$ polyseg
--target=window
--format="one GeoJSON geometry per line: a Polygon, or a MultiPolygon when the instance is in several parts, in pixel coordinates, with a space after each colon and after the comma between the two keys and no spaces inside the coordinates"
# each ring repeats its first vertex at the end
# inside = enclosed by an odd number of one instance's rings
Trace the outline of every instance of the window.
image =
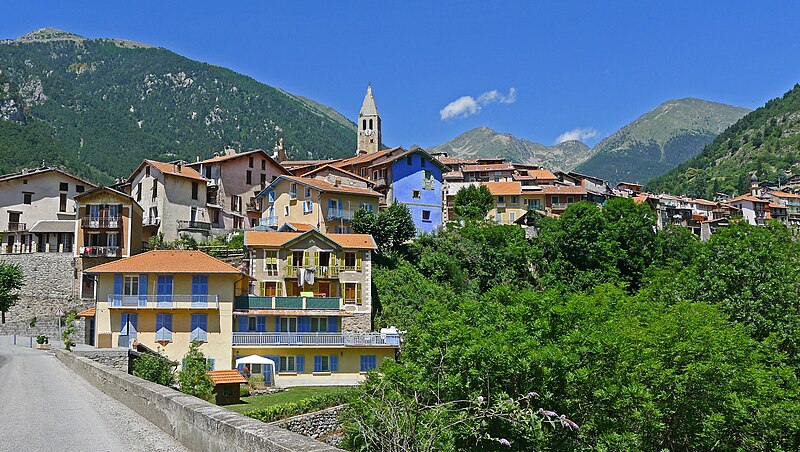
{"type": "Polygon", "coordinates": [[[373,210],[373,206],[371,204],[367,203],[360,203],[359,208],[370,212],[373,210]]]}
{"type": "Polygon", "coordinates": [[[107,246],[110,247],[118,247],[119,245],[119,233],[117,232],[109,232],[107,236],[107,246]]]}
{"type": "Polygon", "coordinates": [[[67,210],[67,194],[65,193],[60,193],[59,196],[59,212],[66,212],[67,210]]]}
{"type": "Polygon", "coordinates": [[[314,372],[330,372],[329,360],[329,356],[324,355],[320,356],[314,356],[314,372]]]}
{"type": "Polygon", "coordinates": [[[567,203],[572,203],[574,202],[574,198],[572,197],[567,197],[567,203]]]}
{"type": "Polygon", "coordinates": [[[518,204],[518,197],[516,196],[511,196],[510,199],[510,203],[513,204],[518,204]]]}
{"type": "Polygon", "coordinates": [[[312,332],[328,332],[328,317],[312,317],[310,320],[310,325],[311,323],[310,330],[312,332]]]}
{"type": "Polygon", "coordinates": [[[291,260],[293,266],[303,266],[304,264],[304,257],[305,253],[302,251],[292,251],[291,260]]]}
{"type": "Polygon", "coordinates": [[[413,190],[412,193],[412,198],[415,199],[419,199],[421,198],[421,194],[420,190],[413,190]]]}
{"type": "Polygon", "coordinates": [[[407,165],[412,165],[412,157],[410,154],[408,157],[407,155],[406,162],[407,160],[407,165]]]}
{"type": "Polygon", "coordinates": [[[59,190],[62,191],[68,191],[68,183],[62,182],[59,185],[59,190]]]}
{"type": "Polygon", "coordinates": [[[197,200],[198,198],[199,187],[198,182],[192,182],[191,191],[191,196],[193,200],[197,200]]]}
{"type": "Polygon", "coordinates": [[[280,332],[298,332],[297,323],[297,317],[280,317],[280,332]]]}
{"type": "Polygon", "coordinates": [[[303,213],[305,214],[314,212],[313,211],[313,204],[312,200],[308,199],[308,200],[303,201],[303,213]]]}
{"type": "Polygon", "coordinates": [[[286,205],[284,207],[284,216],[289,216],[289,207],[290,206],[286,205]]]}
{"type": "Polygon", "coordinates": [[[150,171],[150,167],[149,165],[145,167],[145,176],[148,177],[151,175],[150,171]]]}
{"type": "Polygon", "coordinates": [[[305,198],[311,198],[311,189],[309,188],[305,188],[305,198]]]}
{"type": "Polygon", "coordinates": [[[256,323],[257,317],[253,316],[249,316],[248,318],[248,322],[247,331],[250,332],[256,331],[256,323]]]}
{"type": "Polygon", "coordinates": [[[511,223],[515,222],[516,218],[516,212],[509,212],[509,222],[511,223]]]}
{"type": "Polygon", "coordinates": [[[498,196],[497,199],[497,204],[504,204],[505,202],[505,197],[503,196],[498,196]]]}
{"type": "Polygon", "coordinates": [[[340,234],[348,234],[350,233],[350,229],[351,228],[347,227],[338,226],[338,224],[335,228],[335,233],[340,234]]]}
{"type": "Polygon", "coordinates": [[[157,179],[153,179],[152,188],[152,200],[154,200],[157,198],[158,190],[158,181],[157,179]]]}
{"type": "Polygon", "coordinates": [[[495,222],[497,223],[501,223],[502,221],[502,213],[498,211],[498,212],[495,213],[495,222]]]}
{"type": "Polygon", "coordinates": [[[266,186],[266,174],[262,173],[260,175],[260,183],[262,187],[266,186]]]}
{"type": "MultiPolygon", "coordinates": [[[[247,185],[251,185],[252,183],[252,171],[248,170],[246,172],[246,183],[247,185]]],[[[252,160],[251,158],[251,162],[252,164],[252,160]]],[[[251,166],[252,168],[252,165],[251,166]]]]}
{"type": "Polygon", "coordinates": [[[32,204],[32,197],[33,193],[29,192],[23,192],[23,203],[28,205],[32,204]]]}
{"type": "Polygon", "coordinates": [[[156,314],[156,342],[172,342],[172,314],[156,314]]]}
{"type": "Polygon", "coordinates": [[[139,295],[139,276],[125,276],[123,280],[123,295],[139,295]]]}
{"type": "Polygon", "coordinates": [[[235,212],[241,212],[241,197],[237,195],[232,195],[231,198],[231,210],[235,212]]]}
{"type": "Polygon", "coordinates": [[[552,196],[551,199],[551,203],[554,204],[558,204],[559,200],[558,196],[552,196]]]}
{"type": "Polygon", "coordinates": [[[278,276],[278,252],[275,250],[264,250],[264,273],[268,276],[278,276]]]}
{"type": "Polygon", "coordinates": [[[343,283],[344,289],[343,291],[344,295],[345,303],[350,304],[361,304],[361,283],[343,283]]]}
{"type": "Polygon", "coordinates": [[[192,314],[191,318],[190,337],[190,341],[207,342],[208,340],[207,334],[208,326],[208,314],[192,314]]]}
{"type": "Polygon", "coordinates": [[[369,129],[373,129],[373,119],[369,119],[369,129]]]}
{"type": "Polygon", "coordinates": [[[361,177],[366,177],[366,173],[367,173],[366,167],[362,167],[360,170],[360,173],[361,177]]]}
{"type": "Polygon", "coordinates": [[[290,186],[290,199],[296,199],[297,197],[297,184],[295,183],[291,183],[290,186]]]}
{"type": "Polygon", "coordinates": [[[426,222],[430,222],[431,220],[431,212],[428,210],[423,210],[422,213],[422,220],[426,222]]]}
{"type": "Polygon", "coordinates": [[[140,202],[142,198],[142,184],[140,181],[137,185],[137,196],[136,200],[140,202]]]}
{"type": "Polygon", "coordinates": [[[296,364],[295,356],[280,356],[280,363],[279,372],[295,372],[296,368],[295,364],[296,364]]]}
{"type": "Polygon", "coordinates": [[[83,193],[85,191],[85,187],[82,185],[76,185],[76,192],[79,193],[83,193]]]}
{"type": "Polygon", "coordinates": [[[157,280],[157,293],[156,301],[160,304],[165,304],[170,305],[172,301],[173,287],[173,275],[158,275],[157,280]]]}
{"type": "Polygon", "coordinates": [[[252,168],[254,167],[254,159],[251,155],[249,158],[249,167],[252,168]]]}
{"type": "Polygon", "coordinates": [[[261,170],[266,170],[266,160],[262,159],[261,162],[261,170]]]}
{"type": "Polygon", "coordinates": [[[422,188],[430,190],[434,189],[434,179],[433,172],[429,170],[423,170],[423,184],[422,188]]]}
{"type": "Polygon", "coordinates": [[[364,372],[368,371],[377,367],[377,362],[376,355],[360,355],[360,372],[364,372]]]}
{"type": "Polygon", "coordinates": [[[267,297],[271,297],[282,296],[282,281],[262,281],[260,284],[260,290],[261,296],[267,297]]]}
{"type": "Polygon", "coordinates": [[[357,261],[357,257],[355,252],[346,252],[344,255],[344,261],[345,269],[348,270],[352,270],[356,269],[357,261]]]}

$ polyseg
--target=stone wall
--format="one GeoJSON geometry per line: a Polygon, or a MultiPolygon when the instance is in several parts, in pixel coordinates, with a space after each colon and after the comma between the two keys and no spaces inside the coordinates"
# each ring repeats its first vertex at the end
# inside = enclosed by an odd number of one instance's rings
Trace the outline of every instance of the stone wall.
{"type": "Polygon", "coordinates": [[[270,451],[279,452],[298,451],[339,451],[335,447],[273,425],[264,423],[196,398],[108,367],[81,356],[61,350],[55,350],[56,357],[96,388],[124,404],[175,438],[190,450],[215,451],[270,451]]]}
{"type": "Polygon", "coordinates": [[[37,324],[40,320],[53,319],[56,310],[60,306],[65,312],[71,309],[77,309],[85,305],[80,300],[78,295],[79,287],[74,256],[70,253],[29,253],[25,254],[0,254],[0,263],[21,264],[25,278],[19,301],[6,315],[6,323],[29,324],[33,317],[37,317],[37,324]]]}
{"type": "Polygon", "coordinates": [[[75,349],[74,354],[87,358],[114,369],[127,373],[129,372],[129,354],[127,349],[75,349]]]}
{"type": "Polygon", "coordinates": [[[290,431],[321,440],[334,446],[338,446],[341,440],[341,435],[336,433],[342,430],[342,426],[339,416],[340,412],[345,408],[345,404],[318,411],[304,414],[277,421],[272,424],[290,431]]]}
{"type": "Polygon", "coordinates": [[[353,313],[352,316],[341,317],[342,325],[342,332],[368,332],[372,331],[371,326],[371,313],[353,313]]]}

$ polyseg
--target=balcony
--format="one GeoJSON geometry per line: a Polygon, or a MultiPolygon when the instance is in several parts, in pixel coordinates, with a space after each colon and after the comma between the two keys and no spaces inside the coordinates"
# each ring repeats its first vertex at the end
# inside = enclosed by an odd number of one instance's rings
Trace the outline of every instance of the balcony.
{"type": "Polygon", "coordinates": [[[104,228],[115,229],[121,227],[122,223],[119,216],[115,217],[85,217],[81,219],[81,226],[86,229],[100,228],[104,228]]]}
{"type": "Polygon", "coordinates": [[[156,227],[160,225],[160,218],[158,217],[144,217],[143,220],[143,226],[146,227],[150,226],[154,226],[156,227]]]}
{"type": "Polygon", "coordinates": [[[569,204],[567,203],[554,203],[551,205],[551,209],[554,211],[561,211],[566,210],[569,204]]]}
{"type": "Polygon", "coordinates": [[[195,295],[187,294],[155,295],[151,294],[145,295],[133,295],[107,294],[107,301],[110,308],[160,309],[219,309],[219,304],[218,295],[195,295]]]}
{"type": "Polygon", "coordinates": [[[86,246],[80,248],[79,253],[82,257],[104,257],[113,258],[120,257],[120,246],[86,246]]]}
{"type": "Polygon", "coordinates": [[[349,221],[352,217],[352,211],[348,209],[344,209],[328,208],[326,219],[327,221],[336,220],[340,220],[349,221]]]}
{"type": "Polygon", "coordinates": [[[307,310],[339,310],[343,308],[342,299],[330,297],[277,297],[246,295],[235,296],[234,304],[234,308],[239,310],[260,309],[284,309],[307,310]]]}
{"type": "Polygon", "coordinates": [[[248,202],[246,205],[246,210],[249,212],[259,212],[261,211],[261,207],[260,203],[256,202],[248,202]]]}
{"type": "Polygon", "coordinates": [[[10,231],[23,231],[27,230],[27,226],[26,223],[16,222],[10,222],[9,221],[7,230],[10,231]]]}
{"type": "MultiPolygon", "coordinates": [[[[335,266],[321,266],[317,267],[314,275],[316,279],[338,278],[340,271],[360,271],[361,269],[354,266],[347,266],[343,267],[335,266]]],[[[291,266],[287,265],[285,268],[285,277],[296,278],[298,268],[305,268],[301,266],[291,266]]]]}
{"type": "Polygon", "coordinates": [[[211,231],[211,223],[207,222],[194,221],[178,220],[178,230],[192,230],[211,231]]]}
{"type": "Polygon", "coordinates": [[[260,226],[271,226],[276,227],[278,224],[278,220],[277,216],[273,215],[273,216],[262,217],[260,220],[260,226]]]}
{"type": "Polygon", "coordinates": [[[434,179],[424,179],[422,183],[422,189],[427,190],[433,190],[434,188],[434,179]]]}
{"type": "Polygon", "coordinates": [[[387,347],[398,347],[400,343],[400,337],[396,334],[366,333],[359,333],[343,332],[339,333],[309,332],[300,333],[252,332],[233,332],[233,346],[332,346],[355,347],[372,347],[376,346],[387,347]]]}

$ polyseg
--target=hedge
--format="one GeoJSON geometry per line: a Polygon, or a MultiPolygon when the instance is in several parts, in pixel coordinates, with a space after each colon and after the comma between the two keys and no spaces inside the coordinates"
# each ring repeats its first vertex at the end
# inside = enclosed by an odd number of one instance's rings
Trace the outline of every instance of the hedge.
{"type": "Polygon", "coordinates": [[[327,408],[347,403],[351,393],[350,391],[340,392],[325,394],[304,399],[297,402],[290,402],[286,403],[253,410],[245,413],[246,416],[265,422],[273,422],[278,420],[327,408]]]}

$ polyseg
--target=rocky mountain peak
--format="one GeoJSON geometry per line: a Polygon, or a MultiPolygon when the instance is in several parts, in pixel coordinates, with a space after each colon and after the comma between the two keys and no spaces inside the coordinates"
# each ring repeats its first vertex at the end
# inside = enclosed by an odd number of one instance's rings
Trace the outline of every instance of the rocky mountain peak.
{"type": "Polygon", "coordinates": [[[16,39],[17,42],[37,42],[60,41],[73,41],[77,42],[86,40],[86,38],[78,35],[54,28],[49,27],[35,30],[16,39]]]}

